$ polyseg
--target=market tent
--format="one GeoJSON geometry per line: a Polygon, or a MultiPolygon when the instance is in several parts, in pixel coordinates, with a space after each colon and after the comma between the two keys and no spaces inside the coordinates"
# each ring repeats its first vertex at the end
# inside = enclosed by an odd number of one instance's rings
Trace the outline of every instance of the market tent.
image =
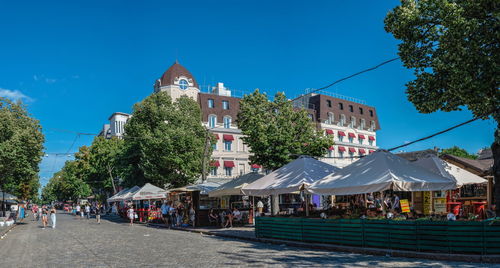
{"type": "Polygon", "coordinates": [[[142,200],[157,199],[161,199],[166,198],[167,194],[166,190],[163,189],[153,185],[149,183],[146,183],[145,185],[129,197],[133,200],[142,200]]]}
{"type": "Polygon", "coordinates": [[[469,184],[476,184],[487,183],[487,180],[468,171],[445,161],[436,156],[433,155],[428,157],[420,159],[412,163],[419,166],[427,169],[444,177],[450,178],[456,180],[458,187],[469,184]]]}
{"type": "Polygon", "coordinates": [[[5,193],[1,191],[0,192],[0,201],[2,201],[2,199],[7,200],[17,200],[19,199],[15,196],[11,194],[5,192],[5,193]]]}
{"type": "Polygon", "coordinates": [[[220,186],[209,193],[209,197],[217,197],[235,195],[243,195],[241,188],[263,177],[264,175],[253,172],[238,177],[220,186]]]}
{"type": "Polygon", "coordinates": [[[337,173],[331,174],[311,185],[306,189],[311,193],[326,195],[347,195],[379,192],[391,189],[397,191],[429,191],[448,190],[456,188],[456,181],[442,176],[427,170],[389,152],[379,150],[345,167],[337,173]]]}
{"type": "Polygon", "coordinates": [[[166,192],[189,192],[200,191],[200,194],[205,195],[206,195],[211,191],[212,191],[221,185],[221,184],[214,182],[205,182],[198,184],[190,185],[182,187],[170,189],[166,192]]]}
{"type": "Polygon", "coordinates": [[[122,190],[117,193],[111,197],[107,199],[108,204],[109,203],[117,201],[116,198],[123,194],[127,192],[130,188],[126,188],[122,190]]]}
{"type": "Polygon", "coordinates": [[[296,192],[304,189],[304,187],[330,174],[338,172],[340,169],[338,168],[308,156],[300,156],[299,158],[282,167],[243,187],[242,191],[244,195],[257,196],[277,195],[296,192]]]}
{"type": "Polygon", "coordinates": [[[120,195],[116,197],[114,201],[121,201],[130,200],[130,197],[141,188],[137,186],[135,186],[131,188],[124,192],[120,195]]]}

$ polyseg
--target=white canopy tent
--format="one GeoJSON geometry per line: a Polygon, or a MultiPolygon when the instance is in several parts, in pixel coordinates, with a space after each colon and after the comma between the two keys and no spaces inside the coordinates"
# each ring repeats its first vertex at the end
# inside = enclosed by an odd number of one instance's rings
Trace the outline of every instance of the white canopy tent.
{"type": "Polygon", "coordinates": [[[217,197],[235,195],[243,195],[241,188],[263,177],[264,175],[252,172],[238,177],[220,186],[209,193],[209,197],[217,197]]]}
{"type": "Polygon", "coordinates": [[[341,169],[307,156],[300,156],[299,158],[259,179],[243,187],[241,192],[245,195],[254,196],[259,196],[276,195],[295,192],[303,190],[304,187],[326,176],[326,175],[338,172],[341,169]]]}
{"type": "Polygon", "coordinates": [[[218,187],[222,185],[221,184],[214,182],[206,182],[198,184],[190,185],[182,187],[170,189],[167,191],[168,193],[173,192],[189,192],[200,191],[200,194],[205,195],[212,191],[218,187]]]}
{"type": "Polygon", "coordinates": [[[470,184],[478,184],[487,183],[487,180],[468,171],[457,166],[447,162],[433,155],[426,158],[420,159],[411,163],[421,167],[422,167],[442,176],[456,180],[457,184],[457,187],[470,184]]]}
{"type": "Polygon", "coordinates": [[[167,194],[167,191],[163,189],[153,185],[149,183],[146,183],[143,187],[136,191],[127,198],[127,199],[136,200],[145,200],[158,199],[162,199],[166,198],[167,194]]]}
{"type": "Polygon", "coordinates": [[[117,201],[116,198],[121,195],[128,191],[131,188],[126,188],[122,190],[117,193],[111,197],[107,199],[108,204],[109,203],[117,201]]]}
{"type": "Polygon", "coordinates": [[[122,201],[124,201],[130,199],[129,197],[131,196],[141,188],[137,186],[135,186],[123,192],[119,195],[113,198],[113,202],[122,201]]]}
{"type": "Polygon", "coordinates": [[[386,151],[377,151],[365,157],[364,157],[350,165],[345,167],[337,173],[331,174],[314,183],[307,188],[308,192],[317,194],[328,195],[348,195],[378,192],[391,189],[397,191],[429,191],[448,190],[456,188],[456,180],[444,177],[413,164],[407,160],[386,151]]]}

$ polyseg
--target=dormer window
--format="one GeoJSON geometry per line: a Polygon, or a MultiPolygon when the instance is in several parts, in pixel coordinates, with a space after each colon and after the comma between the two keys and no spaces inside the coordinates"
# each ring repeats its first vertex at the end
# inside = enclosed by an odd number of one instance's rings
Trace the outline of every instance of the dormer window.
{"type": "Polygon", "coordinates": [[[187,80],[185,79],[181,79],[179,82],[179,86],[182,90],[186,90],[189,86],[189,84],[187,80]]]}
{"type": "Polygon", "coordinates": [[[349,111],[352,112],[354,111],[353,106],[354,105],[349,105],[349,111]]]}

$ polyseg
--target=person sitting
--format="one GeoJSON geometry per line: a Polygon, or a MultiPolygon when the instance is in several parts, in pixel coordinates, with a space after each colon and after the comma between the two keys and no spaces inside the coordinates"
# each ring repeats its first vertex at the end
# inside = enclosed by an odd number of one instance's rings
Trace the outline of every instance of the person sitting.
{"type": "Polygon", "coordinates": [[[447,215],[447,220],[450,221],[456,221],[456,217],[454,213],[450,211],[447,215]]]}
{"type": "Polygon", "coordinates": [[[211,210],[210,208],[209,215],[209,221],[212,225],[213,224],[217,225],[219,218],[219,216],[215,212],[213,208],[211,210]]]}
{"type": "Polygon", "coordinates": [[[237,222],[241,222],[242,220],[242,215],[240,211],[236,208],[234,208],[232,213],[233,217],[233,220],[237,222]]]}

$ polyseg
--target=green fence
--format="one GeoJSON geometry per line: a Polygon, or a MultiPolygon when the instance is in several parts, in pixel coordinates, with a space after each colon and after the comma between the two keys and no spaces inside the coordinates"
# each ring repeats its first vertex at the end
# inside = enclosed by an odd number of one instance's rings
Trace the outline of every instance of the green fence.
{"type": "Polygon", "coordinates": [[[339,219],[315,219],[268,217],[256,217],[255,233],[257,237],[283,239],[310,242],[329,243],[349,246],[372,247],[390,249],[437,252],[477,254],[500,254],[500,223],[493,224],[489,222],[441,221],[405,221],[383,220],[339,219]]]}

